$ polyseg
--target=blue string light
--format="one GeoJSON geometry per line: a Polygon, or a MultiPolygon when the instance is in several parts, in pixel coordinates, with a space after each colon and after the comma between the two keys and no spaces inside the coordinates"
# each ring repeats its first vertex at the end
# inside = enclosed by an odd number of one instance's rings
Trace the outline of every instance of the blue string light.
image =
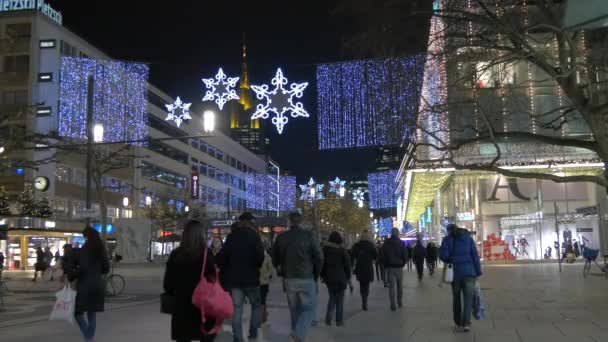
{"type": "Polygon", "coordinates": [[[393,225],[393,220],[390,218],[381,218],[378,221],[379,236],[390,236],[392,231],[393,225]]]}
{"type": "MultiPolygon", "coordinates": [[[[94,79],[93,110],[93,124],[103,124],[104,130],[103,142],[113,142],[133,140],[145,140],[147,133],[147,85],[149,70],[146,64],[70,57],[62,57],[60,75],[60,94],[58,124],[58,132],[60,136],[86,139],[87,83],[89,75],[93,75],[94,79]]],[[[133,144],[143,146],[145,142],[138,142],[133,144]]]]}
{"type": "MultiPolygon", "coordinates": [[[[276,189],[276,180],[271,179],[267,174],[247,173],[245,177],[246,185],[246,204],[248,209],[267,210],[271,208],[276,208],[276,197],[272,195],[273,191],[270,189],[276,189]]],[[[296,178],[292,176],[280,176],[279,181],[279,211],[286,211],[294,210],[296,206],[296,178]]]]}
{"type": "Polygon", "coordinates": [[[396,179],[397,171],[391,171],[372,173],[368,174],[368,179],[369,203],[370,208],[374,209],[393,208],[397,206],[397,199],[398,197],[396,193],[397,187],[396,179]]]}
{"type": "Polygon", "coordinates": [[[335,149],[392,145],[398,145],[411,138],[415,132],[414,125],[420,95],[425,59],[421,54],[408,57],[358,61],[321,65],[317,69],[318,105],[319,116],[318,120],[319,144],[320,149],[335,149]]]}

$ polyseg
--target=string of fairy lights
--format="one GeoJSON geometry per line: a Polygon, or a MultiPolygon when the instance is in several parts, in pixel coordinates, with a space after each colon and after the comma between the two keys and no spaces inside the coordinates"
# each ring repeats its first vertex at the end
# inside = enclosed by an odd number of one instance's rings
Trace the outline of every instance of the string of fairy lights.
{"type": "Polygon", "coordinates": [[[424,63],[424,57],[420,55],[379,60],[365,60],[321,65],[317,67],[319,149],[336,149],[398,145],[408,140],[413,133],[412,126],[418,104],[424,63]]]}
{"type": "MultiPolygon", "coordinates": [[[[246,189],[246,205],[248,209],[261,210],[269,210],[277,207],[276,198],[267,190],[276,186],[276,181],[272,179],[266,174],[254,173],[248,173],[245,175],[246,189]]],[[[296,176],[279,176],[279,206],[278,210],[283,212],[295,210],[296,206],[296,176]]]]}
{"type": "MultiPolygon", "coordinates": [[[[89,75],[93,75],[94,88],[93,99],[93,123],[103,125],[104,129],[103,138],[105,142],[112,142],[138,140],[144,140],[147,135],[147,83],[149,71],[147,64],[104,60],[98,60],[87,58],[62,57],[60,73],[60,89],[58,119],[58,132],[60,136],[74,138],[86,139],[87,107],[87,87],[89,75]]],[[[144,145],[144,142],[136,142],[135,145],[144,145]]]]}

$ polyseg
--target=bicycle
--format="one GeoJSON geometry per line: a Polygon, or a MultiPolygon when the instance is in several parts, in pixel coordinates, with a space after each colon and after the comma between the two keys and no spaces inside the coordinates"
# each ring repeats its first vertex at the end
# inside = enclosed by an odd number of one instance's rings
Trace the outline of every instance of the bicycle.
{"type": "Polygon", "coordinates": [[[591,249],[584,246],[583,253],[583,257],[586,259],[583,270],[583,277],[587,277],[590,273],[591,267],[592,262],[596,264],[597,266],[605,275],[608,279],[608,266],[605,262],[603,266],[597,262],[597,258],[600,250],[591,249]]]}
{"type": "Polygon", "coordinates": [[[126,281],[124,277],[118,274],[114,274],[114,263],[110,262],[110,271],[106,277],[106,295],[111,297],[121,295],[124,290],[126,281]]]}

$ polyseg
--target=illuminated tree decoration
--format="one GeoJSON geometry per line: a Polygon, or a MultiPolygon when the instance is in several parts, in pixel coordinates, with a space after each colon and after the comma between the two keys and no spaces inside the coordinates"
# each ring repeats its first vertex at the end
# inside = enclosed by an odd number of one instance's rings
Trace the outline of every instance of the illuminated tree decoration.
{"type": "MultiPolygon", "coordinates": [[[[58,135],[65,137],[86,139],[87,84],[89,75],[93,76],[94,83],[93,102],[93,123],[103,125],[104,129],[103,142],[112,142],[139,140],[144,141],[147,136],[147,85],[149,70],[147,64],[94,59],[86,58],[62,57],[61,62],[59,91],[60,89],[58,117],[58,135]]],[[[132,144],[142,146],[146,142],[138,142],[132,144]]]]}
{"type": "Polygon", "coordinates": [[[189,108],[190,110],[191,103],[183,103],[179,96],[178,96],[173,104],[165,104],[168,111],[165,121],[174,121],[179,128],[183,121],[192,119],[189,113],[189,108]]]}
{"type": "Polygon", "coordinates": [[[339,196],[343,196],[344,192],[343,188],[344,189],[346,181],[340,180],[337,176],[334,181],[329,181],[330,186],[330,190],[329,191],[338,195],[339,196]]]}
{"type": "Polygon", "coordinates": [[[254,113],[251,119],[268,119],[271,112],[275,114],[271,121],[276,127],[279,134],[282,134],[283,129],[288,121],[288,117],[284,115],[289,112],[292,118],[303,117],[309,117],[308,113],[301,102],[294,102],[294,98],[302,98],[304,89],[307,87],[308,83],[291,83],[288,90],[284,87],[289,82],[279,67],[275,76],[270,83],[276,87],[270,91],[268,85],[264,85],[260,86],[252,85],[251,88],[255,93],[259,100],[265,100],[265,103],[258,104],[254,113]]]}
{"type": "Polygon", "coordinates": [[[396,181],[397,171],[387,171],[368,174],[368,184],[370,208],[374,209],[393,208],[397,207],[397,200],[399,196],[396,193],[398,185],[396,181]]]}
{"type": "Polygon", "coordinates": [[[323,193],[324,184],[316,184],[312,177],[308,183],[303,185],[299,185],[301,191],[301,195],[300,200],[306,200],[313,203],[313,200],[320,200],[324,198],[323,193]]]}
{"type": "Polygon", "coordinates": [[[414,133],[415,117],[419,101],[424,65],[424,58],[421,54],[407,57],[372,60],[354,61],[321,65],[317,67],[318,107],[319,114],[318,127],[320,149],[338,149],[398,145],[410,139],[414,133]]]}
{"type": "Polygon", "coordinates": [[[222,69],[220,68],[215,78],[202,79],[207,89],[206,93],[202,101],[213,101],[214,99],[220,110],[222,110],[226,102],[230,100],[238,100],[239,98],[235,90],[230,88],[234,88],[240,77],[227,78],[222,69]]]}

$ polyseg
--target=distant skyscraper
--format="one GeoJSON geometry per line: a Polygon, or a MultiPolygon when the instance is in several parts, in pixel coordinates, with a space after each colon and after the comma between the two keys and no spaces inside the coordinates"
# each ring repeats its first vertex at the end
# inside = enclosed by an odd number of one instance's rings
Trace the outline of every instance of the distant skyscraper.
{"type": "Polygon", "coordinates": [[[266,150],[266,141],[263,128],[259,120],[251,120],[255,105],[253,94],[251,88],[250,79],[248,70],[246,45],[243,43],[242,54],[242,61],[240,82],[238,91],[239,97],[239,102],[234,101],[231,103],[230,120],[230,134],[233,139],[250,150],[257,154],[264,154],[266,150]]]}

